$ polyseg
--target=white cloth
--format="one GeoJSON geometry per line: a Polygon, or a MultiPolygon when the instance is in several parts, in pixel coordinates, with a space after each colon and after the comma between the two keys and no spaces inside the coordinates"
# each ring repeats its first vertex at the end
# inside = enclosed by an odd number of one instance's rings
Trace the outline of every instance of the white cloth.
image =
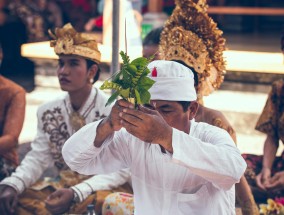
{"type": "Polygon", "coordinates": [[[197,98],[196,91],[194,87],[194,75],[192,71],[187,67],[179,63],[173,61],[159,60],[152,61],[147,67],[151,71],[147,76],[156,82],[153,85],[149,90],[151,96],[151,100],[157,100],[178,101],[195,101],[197,98]]]}
{"type": "MultiPolygon", "coordinates": [[[[65,164],[61,156],[61,149],[64,143],[74,132],[69,122],[69,118],[68,114],[72,112],[69,95],[65,94],[64,96],[47,103],[39,107],[37,114],[38,123],[37,128],[37,135],[31,145],[32,149],[27,154],[16,171],[11,176],[4,179],[0,184],[5,184],[11,186],[16,189],[18,193],[22,193],[24,189],[29,187],[35,183],[46,169],[51,166],[55,166],[59,169],[66,169],[65,164]]],[[[111,176],[103,175],[94,176],[85,182],[75,186],[77,188],[76,192],[80,198],[81,201],[90,194],[90,187],[92,186],[93,191],[104,189],[110,189],[126,182],[129,176],[129,172],[123,171],[112,174],[111,176]],[[90,185],[86,187],[86,183],[90,185]]],[[[80,111],[82,115],[91,107],[92,107],[89,113],[86,117],[86,123],[94,122],[109,114],[111,106],[104,107],[108,98],[103,92],[93,87],[89,97],[80,111]]],[[[81,144],[80,140],[78,143],[81,144]]]]}
{"type": "Polygon", "coordinates": [[[198,123],[191,121],[190,134],[174,129],[172,138],[173,154],[167,153],[163,154],[160,149],[159,145],[144,142],[130,134],[124,129],[114,133],[114,135],[106,139],[100,148],[94,147],[93,142],[95,138],[97,126],[100,122],[91,123],[85,126],[70,138],[65,144],[62,150],[62,153],[66,163],[73,170],[83,174],[108,173],[123,168],[131,168],[132,185],[135,197],[134,200],[135,214],[142,215],[163,214],[161,215],[176,214],[221,215],[230,215],[235,214],[235,197],[234,184],[238,182],[245,170],[246,164],[235,144],[227,132],[219,128],[203,123],[198,123]],[[76,144],[79,140],[82,144],[76,144]]]}

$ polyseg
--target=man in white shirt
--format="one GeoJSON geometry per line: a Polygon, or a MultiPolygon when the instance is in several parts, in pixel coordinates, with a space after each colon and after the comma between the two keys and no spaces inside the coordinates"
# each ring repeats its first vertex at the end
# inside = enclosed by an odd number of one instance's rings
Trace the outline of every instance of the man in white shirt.
{"type": "Polygon", "coordinates": [[[224,215],[235,214],[235,195],[234,186],[239,180],[246,168],[246,164],[228,133],[222,129],[203,123],[196,123],[194,119],[198,106],[194,84],[193,74],[190,69],[176,62],[170,61],[158,60],[151,62],[148,66],[150,71],[149,75],[155,82],[152,88],[150,88],[151,98],[150,105],[134,109],[132,104],[124,100],[120,100],[115,103],[109,116],[102,120],[86,125],[70,138],[65,144],[62,151],[63,157],[67,165],[73,170],[83,174],[109,173],[124,168],[130,168],[131,172],[133,190],[135,195],[134,202],[135,214],[201,214],[224,215]],[[76,144],[79,140],[83,144],[76,144]]]}
{"type": "Polygon", "coordinates": [[[105,107],[108,98],[102,91],[93,86],[93,83],[97,81],[99,77],[99,67],[101,55],[99,51],[94,37],[76,31],[69,23],[62,28],[57,28],[51,45],[54,46],[55,53],[59,56],[59,63],[57,74],[61,89],[67,93],[42,105],[38,108],[37,115],[38,122],[37,127],[37,135],[31,145],[32,149],[27,154],[20,165],[12,175],[1,181],[0,186],[0,214],[2,215],[14,213],[19,214],[61,214],[66,212],[80,214],[86,213],[87,205],[96,201],[96,211],[100,213],[100,207],[106,195],[110,193],[105,191],[114,189],[126,182],[130,176],[128,170],[123,170],[107,175],[99,175],[88,177],[78,174],[70,170],[63,160],[61,152],[62,147],[67,139],[81,127],[86,124],[102,119],[110,113],[111,107],[105,107]],[[57,170],[57,176],[48,180],[40,180],[42,173],[50,166],[57,170]],[[95,191],[105,190],[102,192],[95,191]]]}

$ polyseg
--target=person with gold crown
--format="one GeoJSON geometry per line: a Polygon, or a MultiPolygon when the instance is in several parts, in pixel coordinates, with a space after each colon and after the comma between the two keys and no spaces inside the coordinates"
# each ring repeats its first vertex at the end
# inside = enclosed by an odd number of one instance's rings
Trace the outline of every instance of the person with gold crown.
{"type": "MultiPolygon", "coordinates": [[[[109,191],[95,192],[101,190],[109,190],[125,183],[129,174],[124,170],[107,175],[85,176],[76,173],[70,170],[62,158],[61,150],[66,140],[84,125],[101,119],[109,114],[111,107],[104,107],[107,100],[106,95],[101,91],[93,86],[93,83],[97,81],[99,77],[100,71],[99,67],[101,54],[98,49],[97,43],[93,37],[85,34],[76,32],[71,24],[67,24],[61,28],[57,28],[54,35],[51,31],[50,34],[54,39],[49,43],[54,49],[55,53],[59,56],[59,65],[57,73],[61,89],[67,93],[62,96],[39,107],[37,114],[38,121],[36,137],[31,145],[32,149],[25,157],[20,165],[12,175],[1,181],[0,186],[0,214],[59,214],[64,212],[79,214],[86,212],[87,205],[96,201],[96,206],[97,212],[100,212],[100,208],[105,195],[109,194],[109,191]],[[45,180],[40,180],[41,174],[50,166],[54,166],[58,173],[57,178],[45,180]]],[[[123,190],[130,191],[126,185],[123,190]]],[[[79,141],[76,147],[80,145],[82,141],[79,141]]]]}
{"type": "MultiPolygon", "coordinates": [[[[217,28],[216,24],[208,15],[206,11],[207,6],[206,1],[177,0],[175,9],[164,27],[160,27],[152,30],[145,38],[143,42],[143,55],[146,57],[154,56],[154,59],[163,59],[177,61],[190,68],[194,72],[195,86],[197,93],[199,107],[194,120],[198,122],[204,122],[225,129],[230,135],[236,144],[236,133],[224,115],[219,111],[205,107],[203,104],[203,97],[211,94],[214,90],[218,89],[223,81],[225,66],[223,55],[223,51],[225,47],[225,40],[222,36],[222,32],[217,28]]],[[[241,209],[243,215],[258,215],[259,211],[254,199],[252,192],[244,176],[243,175],[239,183],[236,184],[236,190],[237,204],[241,209]]],[[[128,194],[118,193],[113,193],[106,197],[103,206],[103,212],[123,210],[126,211],[125,206],[133,204],[133,196],[128,194]],[[117,199],[125,199],[118,203],[117,199]]]]}
{"type": "MultiPolygon", "coordinates": [[[[198,100],[200,104],[198,111],[195,118],[196,122],[204,122],[225,129],[231,136],[236,144],[237,142],[236,133],[224,115],[219,111],[205,107],[203,104],[203,97],[211,94],[214,90],[218,89],[223,81],[225,70],[225,63],[223,55],[225,48],[225,40],[222,36],[222,31],[217,28],[217,24],[209,17],[206,11],[207,7],[206,0],[193,1],[183,0],[176,0],[176,7],[168,21],[165,23],[165,27],[161,34],[159,50],[162,59],[175,60],[188,66],[194,71],[198,100]]],[[[243,215],[258,215],[259,211],[245,176],[242,176],[240,183],[236,183],[236,191],[237,203],[241,207],[243,215]]]]}

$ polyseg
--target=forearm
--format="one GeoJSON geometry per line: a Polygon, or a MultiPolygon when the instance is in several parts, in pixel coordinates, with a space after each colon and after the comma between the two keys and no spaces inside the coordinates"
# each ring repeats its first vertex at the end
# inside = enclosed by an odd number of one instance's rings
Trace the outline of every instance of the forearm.
{"type": "Polygon", "coordinates": [[[18,142],[18,139],[21,132],[24,120],[25,114],[25,93],[23,92],[18,92],[13,98],[8,109],[6,114],[6,118],[5,122],[3,126],[3,133],[1,134],[0,141],[0,154],[2,154],[8,151],[17,146],[18,142]]]}
{"type": "Polygon", "coordinates": [[[106,139],[110,136],[114,134],[113,126],[112,125],[108,117],[105,117],[98,126],[96,132],[96,136],[94,142],[94,146],[98,148],[101,147],[101,146],[106,139]]]}
{"type": "Polygon", "coordinates": [[[130,180],[130,173],[128,169],[124,169],[110,174],[102,174],[96,175],[86,180],[81,183],[71,187],[78,196],[81,202],[86,199],[89,195],[99,190],[110,190],[119,186],[122,185],[130,180]]]}
{"type": "Polygon", "coordinates": [[[5,135],[1,137],[0,138],[0,155],[2,155],[9,151],[17,146],[18,142],[18,138],[11,135],[5,135]]]}
{"type": "Polygon", "coordinates": [[[279,141],[275,140],[272,136],[267,136],[267,137],[264,144],[263,159],[263,168],[266,168],[271,169],[276,156],[277,150],[279,145],[279,141]]]}

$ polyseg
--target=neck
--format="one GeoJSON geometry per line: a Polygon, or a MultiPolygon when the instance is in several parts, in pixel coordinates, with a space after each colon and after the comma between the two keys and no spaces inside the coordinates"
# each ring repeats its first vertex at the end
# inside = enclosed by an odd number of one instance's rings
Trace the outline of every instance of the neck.
{"type": "Polygon", "coordinates": [[[198,122],[203,121],[204,115],[204,106],[200,104],[199,103],[199,107],[195,117],[195,121],[198,122]]]}
{"type": "Polygon", "coordinates": [[[74,110],[77,111],[80,109],[87,99],[92,89],[92,86],[89,86],[77,91],[69,92],[69,93],[71,104],[74,110]]]}

